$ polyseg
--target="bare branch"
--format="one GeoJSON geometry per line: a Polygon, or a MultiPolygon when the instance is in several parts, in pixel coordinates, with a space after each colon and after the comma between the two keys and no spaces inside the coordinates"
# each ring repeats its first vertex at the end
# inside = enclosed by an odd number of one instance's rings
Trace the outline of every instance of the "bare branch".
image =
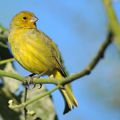
{"type": "MultiPolygon", "coordinates": [[[[107,39],[104,41],[99,50],[97,54],[84,70],[78,73],[72,75],[65,78],[60,79],[62,80],[57,80],[53,78],[43,78],[35,79],[34,78],[33,83],[38,84],[40,83],[45,84],[54,84],[58,85],[59,84],[63,85],[71,82],[77,79],[85,76],[91,73],[91,72],[98,63],[100,60],[104,55],[104,53],[107,48],[111,42],[112,40],[112,36],[113,38],[112,32],[110,32],[107,39]]],[[[23,82],[25,79],[25,78],[17,74],[12,73],[3,71],[4,70],[0,70],[0,76],[4,76],[13,78],[23,82]]]]}

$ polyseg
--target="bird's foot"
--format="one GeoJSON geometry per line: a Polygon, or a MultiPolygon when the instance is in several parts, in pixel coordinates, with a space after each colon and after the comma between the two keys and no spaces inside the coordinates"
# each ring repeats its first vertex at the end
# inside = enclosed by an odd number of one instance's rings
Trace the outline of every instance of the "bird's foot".
{"type": "MultiPolygon", "coordinates": [[[[30,85],[33,84],[33,87],[31,88],[35,88],[37,86],[35,85],[37,84],[33,83],[33,79],[36,78],[36,79],[39,78],[45,74],[47,72],[44,72],[36,76],[35,75],[34,73],[29,75],[30,76],[26,76],[24,82],[23,83],[28,89],[30,85]]],[[[40,82],[39,85],[39,89],[42,88],[42,84],[40,82]]]]}
{"type": "MultiPolygon", "coordinates": [[[[41,77],[43,75],[40,74],[36,76],[31,77],[34,79],[35,77],[36,79],[41,77]]],[[[39,89],[42,88],[42,84],[41,83],[37,84],[40,86],[38,87],[39,89]]],[[[36,86],[36,84],[34,84],[33,88],[37,87],[36,86]]]]}
{"type": "MultiPolygon", "coordinates": [[[[33,78],[40,78],[40,77],[45,75],[47,72],[48,71],[46,71],[42,73],[37,75],[38,76],[33,76],[33,78]]],[[[39,83],[39,89],[42,88],[42,83],[39,83]]],[[[35,86],[33,88],[37,85],[35,83],[35,86]]]]}
{"type": "Polygon", "coordinates": [[[31,76],[26,76],[23,82],[23,86],[24,84],[26,88],[29,88],[32,83],[34,88],[36,86],[33,82],[33,77],[31,76]]]}

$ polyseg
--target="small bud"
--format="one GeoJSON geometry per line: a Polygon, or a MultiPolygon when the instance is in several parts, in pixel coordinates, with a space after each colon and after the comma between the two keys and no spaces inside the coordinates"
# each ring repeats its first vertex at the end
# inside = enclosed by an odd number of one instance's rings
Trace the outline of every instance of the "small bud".
{"type": "Polygon", "coordinates": [[[27,113],[28,115],[33,116],[36,114],[35,111],[32,110],[28,110],[27,113]]]}

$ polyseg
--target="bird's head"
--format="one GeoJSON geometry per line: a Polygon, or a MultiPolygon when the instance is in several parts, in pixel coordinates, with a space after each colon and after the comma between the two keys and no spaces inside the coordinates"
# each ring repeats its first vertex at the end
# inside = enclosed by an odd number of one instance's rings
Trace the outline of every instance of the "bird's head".
{"type": "Polygon", "coordinates": [[[38,20],[38,19],[32,12],[26,11],[22,11],[20,12],[14,16],[11,22],[10,27],[14,27],[27,28],[36,28],[36,23],[38,20]]]}

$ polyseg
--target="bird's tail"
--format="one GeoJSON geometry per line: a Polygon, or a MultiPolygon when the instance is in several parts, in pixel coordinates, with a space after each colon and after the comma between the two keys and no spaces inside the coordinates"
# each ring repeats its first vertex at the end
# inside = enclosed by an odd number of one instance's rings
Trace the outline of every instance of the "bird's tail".
{"type": "MultiPolygon", "coordinates": [[[[67,113],[68,112],[75,107],[79,106],[78,105],[76,98],[74,96],[70,87],[70,84],[66,84],[68,85],[65,85],[63,89],[60,90],[65,100],[65,108],[63,114],[67,113]]],[[[54,76],[57,80],[61,79],[63,76],[59,71],[55,71],[54,76]]]]}

